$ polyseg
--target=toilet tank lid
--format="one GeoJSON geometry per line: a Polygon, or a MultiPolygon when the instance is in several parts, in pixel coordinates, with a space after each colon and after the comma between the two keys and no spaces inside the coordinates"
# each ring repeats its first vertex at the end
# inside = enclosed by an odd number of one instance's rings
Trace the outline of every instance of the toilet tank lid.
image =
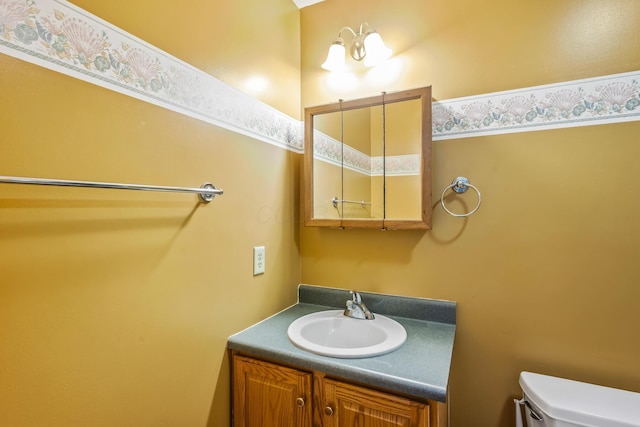
{"type": "Polygon", "coordinates": [[[528,372],[521,372],[519,382],[521,387],[528,399],[549,416],[555,420],[575,423],[582,426],[631,427],[640,427],[640,393],[622,390],[566,379],[528,372]]]}

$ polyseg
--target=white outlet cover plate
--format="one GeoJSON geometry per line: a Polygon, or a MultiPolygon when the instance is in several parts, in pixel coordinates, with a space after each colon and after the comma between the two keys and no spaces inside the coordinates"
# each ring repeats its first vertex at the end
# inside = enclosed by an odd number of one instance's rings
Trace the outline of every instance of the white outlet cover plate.
{"type": "Polygon", "coordinates": [[[253,248],[253,275],[259,275],[265,273],[265,246],[259,246],[253,248]]]}

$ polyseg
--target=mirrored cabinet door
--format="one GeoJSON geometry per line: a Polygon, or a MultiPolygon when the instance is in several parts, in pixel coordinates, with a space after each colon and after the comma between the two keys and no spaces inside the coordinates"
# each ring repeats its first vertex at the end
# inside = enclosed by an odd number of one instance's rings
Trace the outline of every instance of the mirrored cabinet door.
{"type": "Polygon", "coordinates": [[[378,181],[384,181],[384,189],[386,201],[386,217],[401,220],[421,220],[422,197],[421,186],[421,139],[422,135],[421,128],[422,113],[420,101],[415,99],[401,102],[392,103],[385,105],[385,131],[386,137],[384,165],[384,174],[382,170],[382,158],[375,160],[376,168],[373,175],[380,177],[378,181]]]}
{"type": "Polygon", "coordinates": [[[378,116],[381,112],[375,107],[344,110],[343,117],[344,136],[342,146],[345,153],[345,160],[343,164],[343,192],[339,205],[342,215],[343,222],[350,220],[356,221],[376,219],[381,222],[383,216],[382,188],[375,189],[372,181],[370,160],[374,151],[380,148],[382,143],[381,138],[382,124],[378,116]]]}
{"type": "Polygon", "coordinates": [[[340,212],[333,205],[333,198],[341,198],[343,177],[342,172],[343,156],[341,143],[342,137],[342,111],[337,111],[316,116],[315,125],[316,140],[315,149],[318,153],[312,160],[314,173],[311,177],[314,190],[312,204],[312,218],[327,220],[341,220],[340,212]]]}

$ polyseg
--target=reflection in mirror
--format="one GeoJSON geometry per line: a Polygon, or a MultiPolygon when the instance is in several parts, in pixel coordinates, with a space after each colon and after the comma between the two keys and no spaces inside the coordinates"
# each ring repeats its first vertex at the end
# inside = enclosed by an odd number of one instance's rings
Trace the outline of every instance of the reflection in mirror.
{"type": "Polygon", "coordinates": [[[342,167],[343,161],[342,148],[340,142],[342,138],[342,111],[319,115],[315,120],[316,136],[316,149],[320,154],[313,157],[313,168],[315,172],[312,178],[314,191],[313,196],[313,218],[340,219],[340,211],[333,207],[332,198],[342,199],[342,167]]]}
{"type": "MultiPolygon", "coordinates": [[[[420,103],[417,99],[385,105],[385,128],[386,142],[384,183],[386,200],[386,215],[390,218],[416,220],[421,219],[420,193],[420,163],[421,141],[420,122],[422,118],[420,103]]],[[[371,172],[376,177],[375,182],[382,181],[382,170],[371,172]]],[[[381,163],[383,159],[375,160],[375,164],[381,163]]]]}
{"type": "MultiPolygon", "coordinates": [[[[374,142],[372,136],[376,133],[381,134],[377,129],[373,129],[374,119],[374,113],[371,108],[361,108],[343,112],[343,120],[344,136],[342,142],[346,160],[343,165],[343,187],[341,213],[341,218],[361,219],[382,218],[380,207],[382,200],[372,193],[372,185],[370,173],[370,159],[374,142]]],[[[378,119],[377,124],[382,124],[378,119]]]]}
{"type": "Polygon", "coordinates": [[[395,229],[430,229],[431,210],[430,177],[431,145],[431,93],[428,87],[351,101],[346,101],[305,109],[305,225],[320,226],[395,229]]]}

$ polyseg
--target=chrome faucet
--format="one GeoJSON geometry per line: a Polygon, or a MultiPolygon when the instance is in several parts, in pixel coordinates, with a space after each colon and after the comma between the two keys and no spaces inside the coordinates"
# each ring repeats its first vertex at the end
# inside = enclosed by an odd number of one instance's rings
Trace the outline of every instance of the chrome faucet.
{"type": "Polygon", "coordinates": [[[347,300],[346,304],[346,308],[344,312],[345,316],[358,319],[362,319],[371,320],[375,318],[375,316],[369,310],[363,302],[359,293],[354,291],[350,291],[352,298],[351,300],[347,300]]]}

